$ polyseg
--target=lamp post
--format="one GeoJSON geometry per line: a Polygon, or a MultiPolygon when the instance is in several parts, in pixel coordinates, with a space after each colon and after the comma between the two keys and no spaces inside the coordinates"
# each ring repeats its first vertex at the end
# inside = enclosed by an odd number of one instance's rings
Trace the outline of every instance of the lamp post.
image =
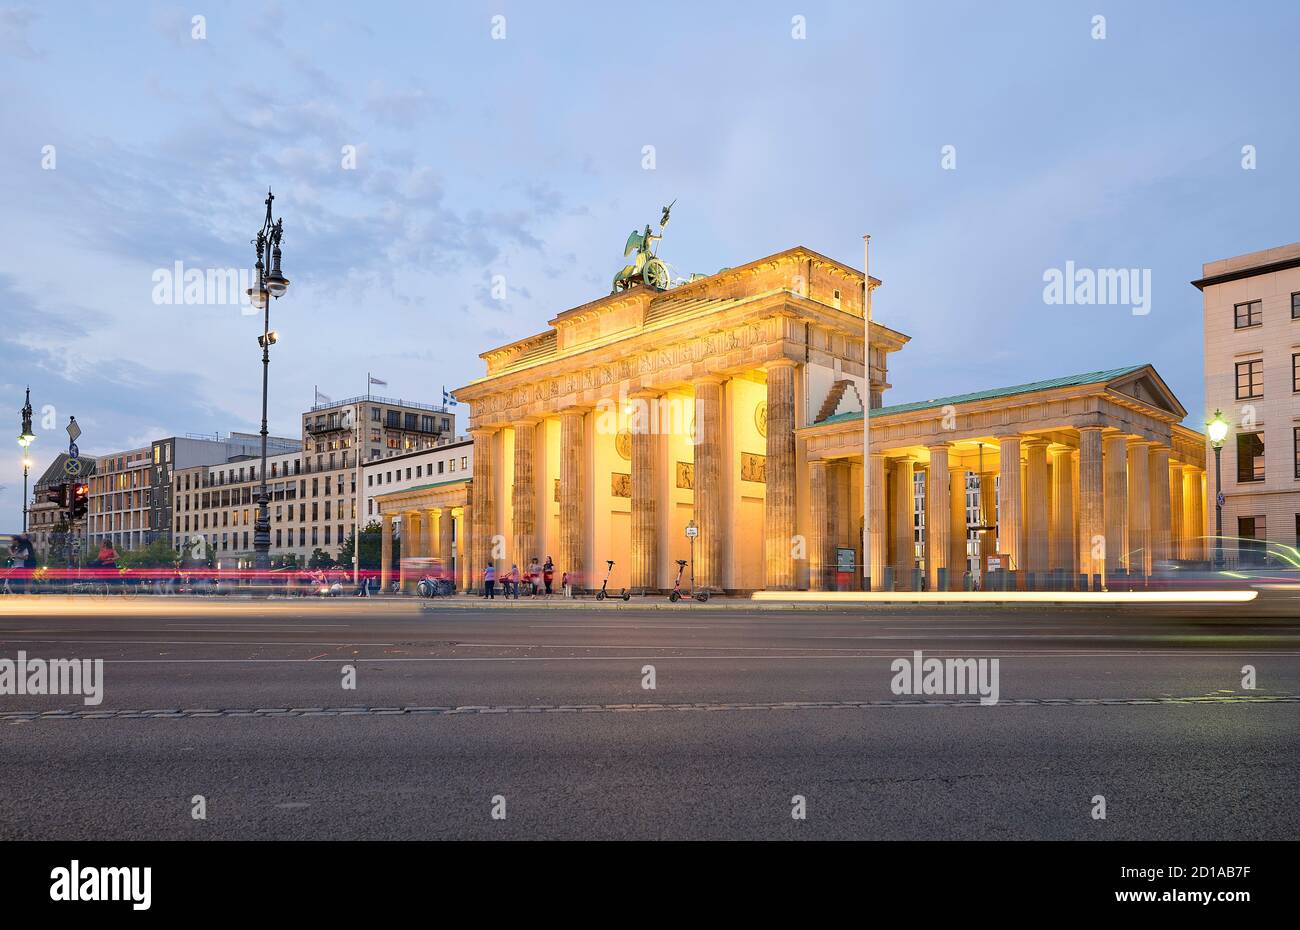
{"type": "Polygon", "coordinates": [[[23,480],[22,523],[22,531],[25,536],[28,529],[28,481],[31,464],[29,448],[35,437],[32,431],[32,407],[30,403],[30,390],[28,386],[24,406],[21,411],[21,432],[17,440],[19,445],[22,449],[23,480]]]}
{"type": "Polygon", "coordinates": [[[1216,569],[1221,569],[1223,565],[1222,537],[1223,533],[1222,520],[1223,498],[1221,491],[1221,450],[1228,431],[1228,423],[1224,420],[1221,410],[1216,409],[1213,419],[1207,425],[1207,431],[1215,456],[1215,500],[1216,520],[1214,564],[1216,569]]]}
{"type": "Polygon", "coordinates": [[[274,196],[268,189],[264,222],[254,242],[257,254],[255,284],[246,291],[252,306],[264,311],[264,330],[257,340],[262,349],[263,375],[262,382],[261,455],[259,492],[254,534],[254,567],[259,574],[270,570],[270,541],[269,496],[267,481],[267,427],[269,360],[269,348],[278,341],[278,336],[269,326],[269,307],[271,298],[277,299],[284,295],[290,283],[281,273],[281,255],[282,219],[272,221],[272,207],[274,196]]]}

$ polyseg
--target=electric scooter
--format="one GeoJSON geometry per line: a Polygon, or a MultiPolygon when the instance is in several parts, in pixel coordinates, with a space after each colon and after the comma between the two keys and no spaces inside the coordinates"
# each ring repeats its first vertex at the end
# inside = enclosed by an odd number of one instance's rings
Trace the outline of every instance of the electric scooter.
{"type": "MultiPolygon", "coordinates": [[[[670,602],[677,603],[682,598],[681,586],[682,576],[687,563],[686,560],[677,560],[679,570],[675,580],[674,586],[669,595],[670,602]]],[[[701,603],[706,602],[709,598],[709,593],[707,589],[697,590],[694,587],[693,573],[692,575],[690,596],[701,603]]]]}
{"type": "MultiPolygon", "coordinates": [[[[602,582],[602,587],[596,593],[596,600],[601,601],[612,595],[607,595],[607,586],[608,580],[615,562],[612,560],[607,560],[607,572],[605,577],[602,582]]],[[[625,589],[621,588],[619,593],[623,601],[630,601],[630,592],[625,589]]]]}

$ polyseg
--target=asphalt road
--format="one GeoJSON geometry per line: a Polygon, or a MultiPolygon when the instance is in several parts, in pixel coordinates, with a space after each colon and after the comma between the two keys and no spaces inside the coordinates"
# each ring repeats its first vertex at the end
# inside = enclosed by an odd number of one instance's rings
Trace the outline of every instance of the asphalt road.
{"type": "Polygon", "coordinates": [[[75,696],[0,695],[0,839],[363,838],[1280,839],[1300,835],[1300,620],[1159,616],[1151,612],[1030,608],[826,610],[543,608],[524,602],[431,609],[411,601],[263,602],[151,598],[24,601],[0,598],[0,657],[103,658],[104,701],[91,707],[75,696]],[[976,696],[894,695],[890,663],[915,651],[927,657],[998,658],[999,703],[983,707],[976,696]],[[1256,668],[1257,688],[1243,690],[1241,668],[1256,668]],[[806,800],[806,820],[791,817],[793,796],[806,800]],[[206,820],[191,817],[196,794],[204,796],[206,820]],[[1096,795],[1105,796],[1106,820],[1092,817],[1096,795]],[[655,689],[643,689],[644,667],[654,666],[655,689]],[[345,665],[355,669],[355,690],[343,688],[345,665]]]}

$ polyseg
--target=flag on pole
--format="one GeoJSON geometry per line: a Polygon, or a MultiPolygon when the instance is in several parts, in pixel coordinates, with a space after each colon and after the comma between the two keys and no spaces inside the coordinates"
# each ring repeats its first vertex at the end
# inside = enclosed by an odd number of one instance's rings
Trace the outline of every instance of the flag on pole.
{"type": "Polygon", "coordinates": [[[315,400],[314,401],[315,404],[327,403],[333,403],[332,398],[322,392],[320,392],[318,388],[314,387],[315,400]]]}
{"type": "Polygon", "coordinates": [[[370,385],[383,386],[388,386],[387,382],[371,375],[367,378],[370,385]]]}
{"type": "Polygon", "coordinates": [[[444,384],[442,389],[443,401],[444,407],[457,405],[457,402],[452,394],[446,389],[444,384]]]}

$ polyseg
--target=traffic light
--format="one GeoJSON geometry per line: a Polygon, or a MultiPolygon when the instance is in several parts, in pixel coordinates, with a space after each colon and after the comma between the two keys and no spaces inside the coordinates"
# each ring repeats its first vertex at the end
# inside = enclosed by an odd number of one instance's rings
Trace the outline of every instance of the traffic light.
{"type": "Polygon", "coordinates": [[[64,509],[68,508],[68,484],[64,483],[50,488],[46,491],[46,501],[55,504],[64,509]]]}
{"type": "Polygon", "coordinates": [[[72,486],[72,500],[70,506],[70,519],[74,521],[80,519],[86,515],[88,511],[88,484],[84,483],[78,483],[72,486]]]}

